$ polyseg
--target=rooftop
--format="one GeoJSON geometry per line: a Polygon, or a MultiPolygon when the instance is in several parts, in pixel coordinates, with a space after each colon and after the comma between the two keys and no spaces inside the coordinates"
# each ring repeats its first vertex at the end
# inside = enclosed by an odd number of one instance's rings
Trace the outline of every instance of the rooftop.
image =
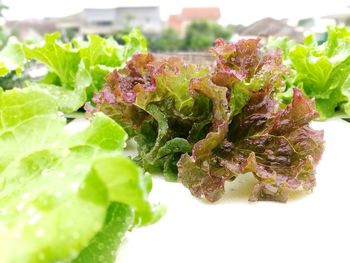
{"type": "Polygon", "coordinates": [[[219,19],[221,15],[220,13],[220,9],[216,7],[207,7],[205,8],[183,8],[181,13],[181,17],[185,19],[192,19],[190,20],[199,19],[204,19],[215,20],[219,19]]]}
{"type": "Polygon", "coordinates": [[[268,17],[257,21],[250,25],[245,28],[241,33],[242,36],[260,36],[264,37],[271,36],[287,36],[294,39],[298,40],[302,40],[303,38],[303,34],[295,29],[295,28],[287,24],[286,21],[273,19],[268,17]]]}

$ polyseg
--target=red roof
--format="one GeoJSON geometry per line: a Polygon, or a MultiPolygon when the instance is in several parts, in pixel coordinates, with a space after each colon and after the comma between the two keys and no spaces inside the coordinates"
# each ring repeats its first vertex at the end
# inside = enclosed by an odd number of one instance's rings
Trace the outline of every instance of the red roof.
{"type": "Polygon", "coordinates": [[[185,25],[190,21],[203,19],[204,20],[217,21],[220,17],[220,9],[216,7],[208,7],[206,8],[183,8],[181,14],[179,15],[170,15],[168,21],[168,26],[179,32],[183,30],[185,25]]]}
{"type": "Polygon", "coordinates": [[[182,19],[180,15],[170,15],[168,21],[168,26],[179,32],[181,31],[182,27],[182,19]]]}
{"type": "Polygon", "coordinates": [[[199,19],[218,20],[220,17],[220,9],[216,7],[209,7],[205,8],[183,8],[181,15],[182,18],[192,20],[199,19]]]}

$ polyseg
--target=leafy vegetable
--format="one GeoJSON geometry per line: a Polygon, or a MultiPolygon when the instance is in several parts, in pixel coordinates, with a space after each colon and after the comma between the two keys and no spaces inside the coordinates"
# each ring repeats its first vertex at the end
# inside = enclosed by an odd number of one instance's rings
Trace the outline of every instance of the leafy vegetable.
{"type": "Polygon", "coordinates": [[[105,262],[114,262],[114,254],[120,243],[125,232],[133,227],[153,223],[161,216],[162,210],[146,201],[151,188],[151,180],[149,175],[143,175],[133,162],[120,154],[127,136],[122,128],[103,114],[96,114],[89,126],[83,130],[72,134],[65,126],[67,121],[58,113],[55,101],[52,97],[36,89],[27,88],[22,90],[14,89],[6,92],[0,91],[0,186],[0,262],[96,262],[97,260],[105,262]]]}
{"type": "Polygon", "coordinates": [[[183,155],[178,163],[180,180],[189,188],[194,195],[199,197],[203,196],[210,201],[216,201],[223,195],[225,181],[234,179],[238,176],[251,171],[258,180],[249,200],[267,200],[286,201],[288,197],[288,191],[301,187],[306,190],[310,190],[315,186],[314,167],[318,162],[323,150],[323,133],[312,129],[308,125],[309,121],[318,116],[313,108],[313,104],[304,97],[299,90],[295,89],[292,102],[284,109],[276,111],[276,102],[271,97],[270,90],[265,90],[255,93],[239,115],[233,118],[227,134],[218,130],[221,135],[212,148],[213,140],[211,134],[194,146],[191,157],[187,155],[183,155]]]}
{"type": "Polygon", "coordinates": [[[144,52],[147,50],[145,37],[139,31],[135,29],[128,35],[124,37],[125,43],[122,47],[112,38],[103,38],[97,35],[89,35],[87,41],[77,39],[67,43],[62,43],[58,32],[46,35],[44,44],[40,46],[25,45],[24,50],[27,59],[32,59],[44,63],[50,70],[48,74],[36,87],[44,90],[48,93],[55,97],[59,104],[59,109],[67,113],[75,111],[81,107],[87,100],[91,100],[93,93],[99,91],[103,84],[105,75],[117,67],[123,66],[127,59],[135,52],[144,52]]]}
{"type": "Polygon", "coordinates": [[[75,83],[75,78],[79,68],[80,58],[78,51],[73,49],[71,43],[62,44],[57,41],[60,37],[60,33],[56,32],[57,33],[47,34],[45,37],[45,42],[43,46],[32,47],[24,46],[24,49],[27,59],[35,59],[47,65],[56,75],[59,79],[62,84],[70,87],[74,87],[75,83]]]}
{"type": "Polygon", "coordinates": [[[258,39],[241,40],[236,43],[226,43],[219,38],[211,52],[217,59],[215,70],[188,65],[175,58],[158,61],[151,55],[134,55],[125,68],[113,72],[106,77],[106,83],[102,91],[94,97],[94,105],[86,105],[89,111],[103,111],[120,123],[138,143],[139,156],[137,158],[147,171],[163,171],[166,177],[175,179],[178,171],[178,178],[196,196],[205,198],[210,201],[216,201],[223,195],[225,181],[234,179],[239,175],[252,171],[258,182],[249,200],[267,200],[286,201],[290,190],[302,188],[308,190],[315,186],[314,168],[321,156],[323,149],[323,133],[309,128],[309,122],[319,116],[314,109],[314,102],[307,99],[299,90],[295,88],[292,102],[286,106],[274,99],[277,93],[285,89],[285,78],[291,73],[282,63],[282,58],[279,52],[261,50],[258,39]]]}
{"type": "Polygon", "coordinates": [[[204,197],[210,201],[216,201],[223,195],[225,181],[234,179],[239,175],[251,172],[259,179],[249,200],[267,200],[286,201],[288,197],[288,190],[297,188],[301,186],[308,191],[314,186],[314,166],[319,160],[323,150],[323,133],[312,130],[307,124],[318,115],[313,108],[313,103],[307,100],[299,90],[295,89],[292,103],[284,109],[278,109],[278,102],[273,99],[274,93],[282,89],[284,85],[283,79],[287,71],[281,64],[281,58],[278,53],[263,53],[258,46],[258,40],[251,39],[229,44],[219,40],[211,52],[217,56],[217,67],[213,75],[213,83],[207,79],[195,82],[195,89],[204,92],[213,102],[213,116],[211,128],[205,139],[199,141],[193,146],[192,155],[184,154],[178,163],[180,180],[195,196],[204,197]],[[214,85],[225,85],[227,89],[214,85]]]}
{"type": "Polygon", "coordinates": [[[16,71],[17,75],[18,74],[23,70],[24,64],[24,53],[22,48],[22,44],[14,37],[10,37],[6,45],[0,52],[0,77],[5,75],[11,72],[12,71],[16,71]]]}
{"type": "Polygon", "coordinates": [[[207,75],[208,69],[190,64],[188,65],[176,58],[171,58],[158,62],[152,54],[138,54],[133,56],[125,68],[110,73],[106,78],[106,83],[102,91],[95,96],[93,100],[96,105],[96,110],[87,105],[87,109],[94,111],[103,111],[120,123],[128,132],[130,136],[134,136],[138,143],[139,157],[137,158],[148,171],[163,171],[168,179],[175,179],[177,172],[176,163],[182,153],[190,151],[192,143],[204,136],[205,132],[201,131],[210,121],[209,100],[203,96],[192,95],[188,87],[191,79],[207,75]]]}
{"type": "Polygon", "coordinates": [[[268,41],[265,46],[266,50],[280,49],[282,53],[282,58],[283,56],[284,63],[287,63],[287,65],[291,65],[287,62],[290,62],[288,56],[289,53],[292,48],[297,44],[296,41],[285,36],[286,37],[269,37],[268,41]]]}
{"type": "MultiPolygon", "coordinates": [[[[288,80],[292,85],[301,87],[307,96],[311,98],[315,98],[317,110],[319,111],[321,119],[330,117],[339,112],[342,113],[350,114],[349,107],[350,100],[349,94],[350,86],[348,81],[350,73],[350,33],[346,28],[328,27],[328,38],[326,42],[321,45],[318,45],[313,35],[306,37],[303,45],[300,44],[296,45],[287,53],[288,57],[285,61],[286,64],[290,64],[294,72],[288,80]]],[[[286,100],[291,98],[291,87],[282,97],[286,100]]]]}

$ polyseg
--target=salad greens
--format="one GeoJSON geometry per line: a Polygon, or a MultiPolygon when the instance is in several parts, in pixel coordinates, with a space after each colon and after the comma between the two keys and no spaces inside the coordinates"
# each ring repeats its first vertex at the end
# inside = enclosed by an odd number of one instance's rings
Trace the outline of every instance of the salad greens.
{"type": "Polygon", "coordinates": [[[114,71],[106,77],[106,83],[102,91],[93,98],[97,109],[93,109],[89,103],[86,107],[87,111],[103,111],[113,118],[124,127],[130,136],[134,136],[138,144],[139,155],[137,159],[147,171],[164,171],[164,176],[170,180],[176,179],[177,175],[176,163],[182,153],[191,152],[192,144],[200,138],[204,137],[210,121],[210,110],[209,99],[199,94],[192,94],[188,88],[191,79],[205,76],[209,69],[191,64],[187,65],[177,58],[159,61],[151,54],[137,54],[132,57],[125,68],[114,71]]]}
{"type": "Polygon", "coordinates": [[[287,79],[290,83],[289,88],[281,97],[286,101],[290,100],[291,96],[291,90],[293,86],[299,86],[309,98],[315,98],[317,110],[320,114],[321,119],[327,118],[339,113],[350,115],[350,45],[350,33],[345,27],[341,28],[337,27],[328,27],[328,40],[319,46],[313,34],[306,37],[303,44],[298,44],[283,50],[285,58],[284,63],[292,68],[292,73],[287,79]]]}
{"type": "Polygon", "coordinates": [[[60,33],[56,33],[45,35],[45,41],[43,45],[24,45],[24,50],[26,58],[35,60],[45,64],[49,70],[48,74],[37,84],[37,88],[44,89],[49,94],[55,97],[59,104],[60,110],[69,113],[78,110],[87,100],[91,100],[93,93],[99,91],[103,84],[105,75],[117,67],[123,66],[127,60],[133,53],[138,52],[142,53],[147,51],[147,43],[145,38],[138,29],[134,29],[130,33],[124,37],[125,45],[119,45],[112,37],[108,38],[103,38],[97,35],[89,35],[87,41],[76,39],[71,42],[63,43],[60,40],[60,33]]]}
{"type": "Polygon", "coordinates": [[[0,53],[0,77],[5,76],[14,71],[19,75],[23,70],[26,60],[33,60],[44,64],[48,68],[48,72],[40,81],[26,83],[30,86],[44,91],[55,98],[61,111],[68,113],[76,111],[83,106],[85,102],[91,100],[94,93],[100,90],[104,82],[105,75],[114,69],[123,66],[131,55],[135,53],[143,53],[147,51],[147,43],[146,39],[138,29],[133,29],[130,34],[123,37],[124,43],[123,45],[118,44],[112,37],[108,38],[103,38],[97,35],[88,35],[86,41],[81,39],[75,39],[70,42],[64,43],[60,40],[60,33],[46,34],[43,44],[23,44],[19,42],[14,38],[10,38],[6,46],[0,53]]]}
{"type": "Polygon", "coordinates": [[[4,76],[11,72],[11,71],[15,71],[18,75],[19,74],[23,71],[24,63],[24,56],[25,56],[23,51],[22,44],[14,37],[10,37],[7,42],[6,46],[0,51],[0,77],[4,76]]]}
{"type": "Polygon", "coordinates": [[[267,200],[286,201],[290,190],[302,189],[309,190],[315,186],[315,166],[320,159],[323,149],[323,132],[313,130],[308,123],[319,116],[314,107],[314,102],[307,99],[298,89],[294,89],[292,101],[287,106],[274,99],[275,95],[286,88],[285,79],[290,72],[282,63],[282,56],[277,52],[263,52],[257,39],[242,40],[235,43],[226,43],[219,38],[211,52],[217,58],[216,67],[212,69],[184,63],[177,58],[158,60],[151,54],[135,54],[123,69],[116,70],[106,76],[106,83],[101,91],[94,96],[93,101],[94,105],[87,104],[86,109],[90,112],[102,111],[120,123],[137,142],[139,155],[136,159],[149,172],[162,172],[167,179],[179,179],[196,196],[212,201],[220,199],[224,192],[225,182],[251,171],[258,181],[249,200],[267,200]]]}
{"type": "Polygon", "coordinates": [[[66,120],[58,111],[58,107],[53,97],[37,89],[26,88],[21,90],[15,89],[5,92],[0,89],[0,249],[0,262],[115,262],[115,253],[126,231],[134,227],[156,222],[162,214],[162,207],[154,206],[148,202],[147,197],[151,189],[151,177],[144,173],[129,159],[121,155],[127,135],[121,127],[102,113],[96,114],[87,128],[74,133],[66,127],[66,120]]]}

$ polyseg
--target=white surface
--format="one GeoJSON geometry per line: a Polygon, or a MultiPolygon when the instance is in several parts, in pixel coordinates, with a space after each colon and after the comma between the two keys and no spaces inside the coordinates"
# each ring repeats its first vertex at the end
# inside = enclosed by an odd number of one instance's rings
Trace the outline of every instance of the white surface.
{"type": "Polygon", "coordinates": [[[333,120],[325,122],[312,124],[316,128],[323,128],[325,132],[326,148],[322,159],[317,168],[317,185],[313,193],[294,196],[285,204],[270,202],[261,202],[249,203],[247,200],[254,181],[253,177],[244,181],[240,180],[231,184],[224,199],[214,204],[209,204],[195,198],[181,184],[165,182],[162,178],[154,178],[151,199],[157,202],[161,202],[167,206],[167,213],[157,224],[137,229],[127,235],[127,239],[119,253],[117,262],[126,263],[150,262],[155,263],[168,263],[191,262],[195,263],[224,262],[250,263],[255,262],[281,263],[298,262],[350,262],[349,248],[350,244],[350,168],[350,124],[340,120],[333,120]],[[238,183],[241,190],[234,190],[238,183]]]}

